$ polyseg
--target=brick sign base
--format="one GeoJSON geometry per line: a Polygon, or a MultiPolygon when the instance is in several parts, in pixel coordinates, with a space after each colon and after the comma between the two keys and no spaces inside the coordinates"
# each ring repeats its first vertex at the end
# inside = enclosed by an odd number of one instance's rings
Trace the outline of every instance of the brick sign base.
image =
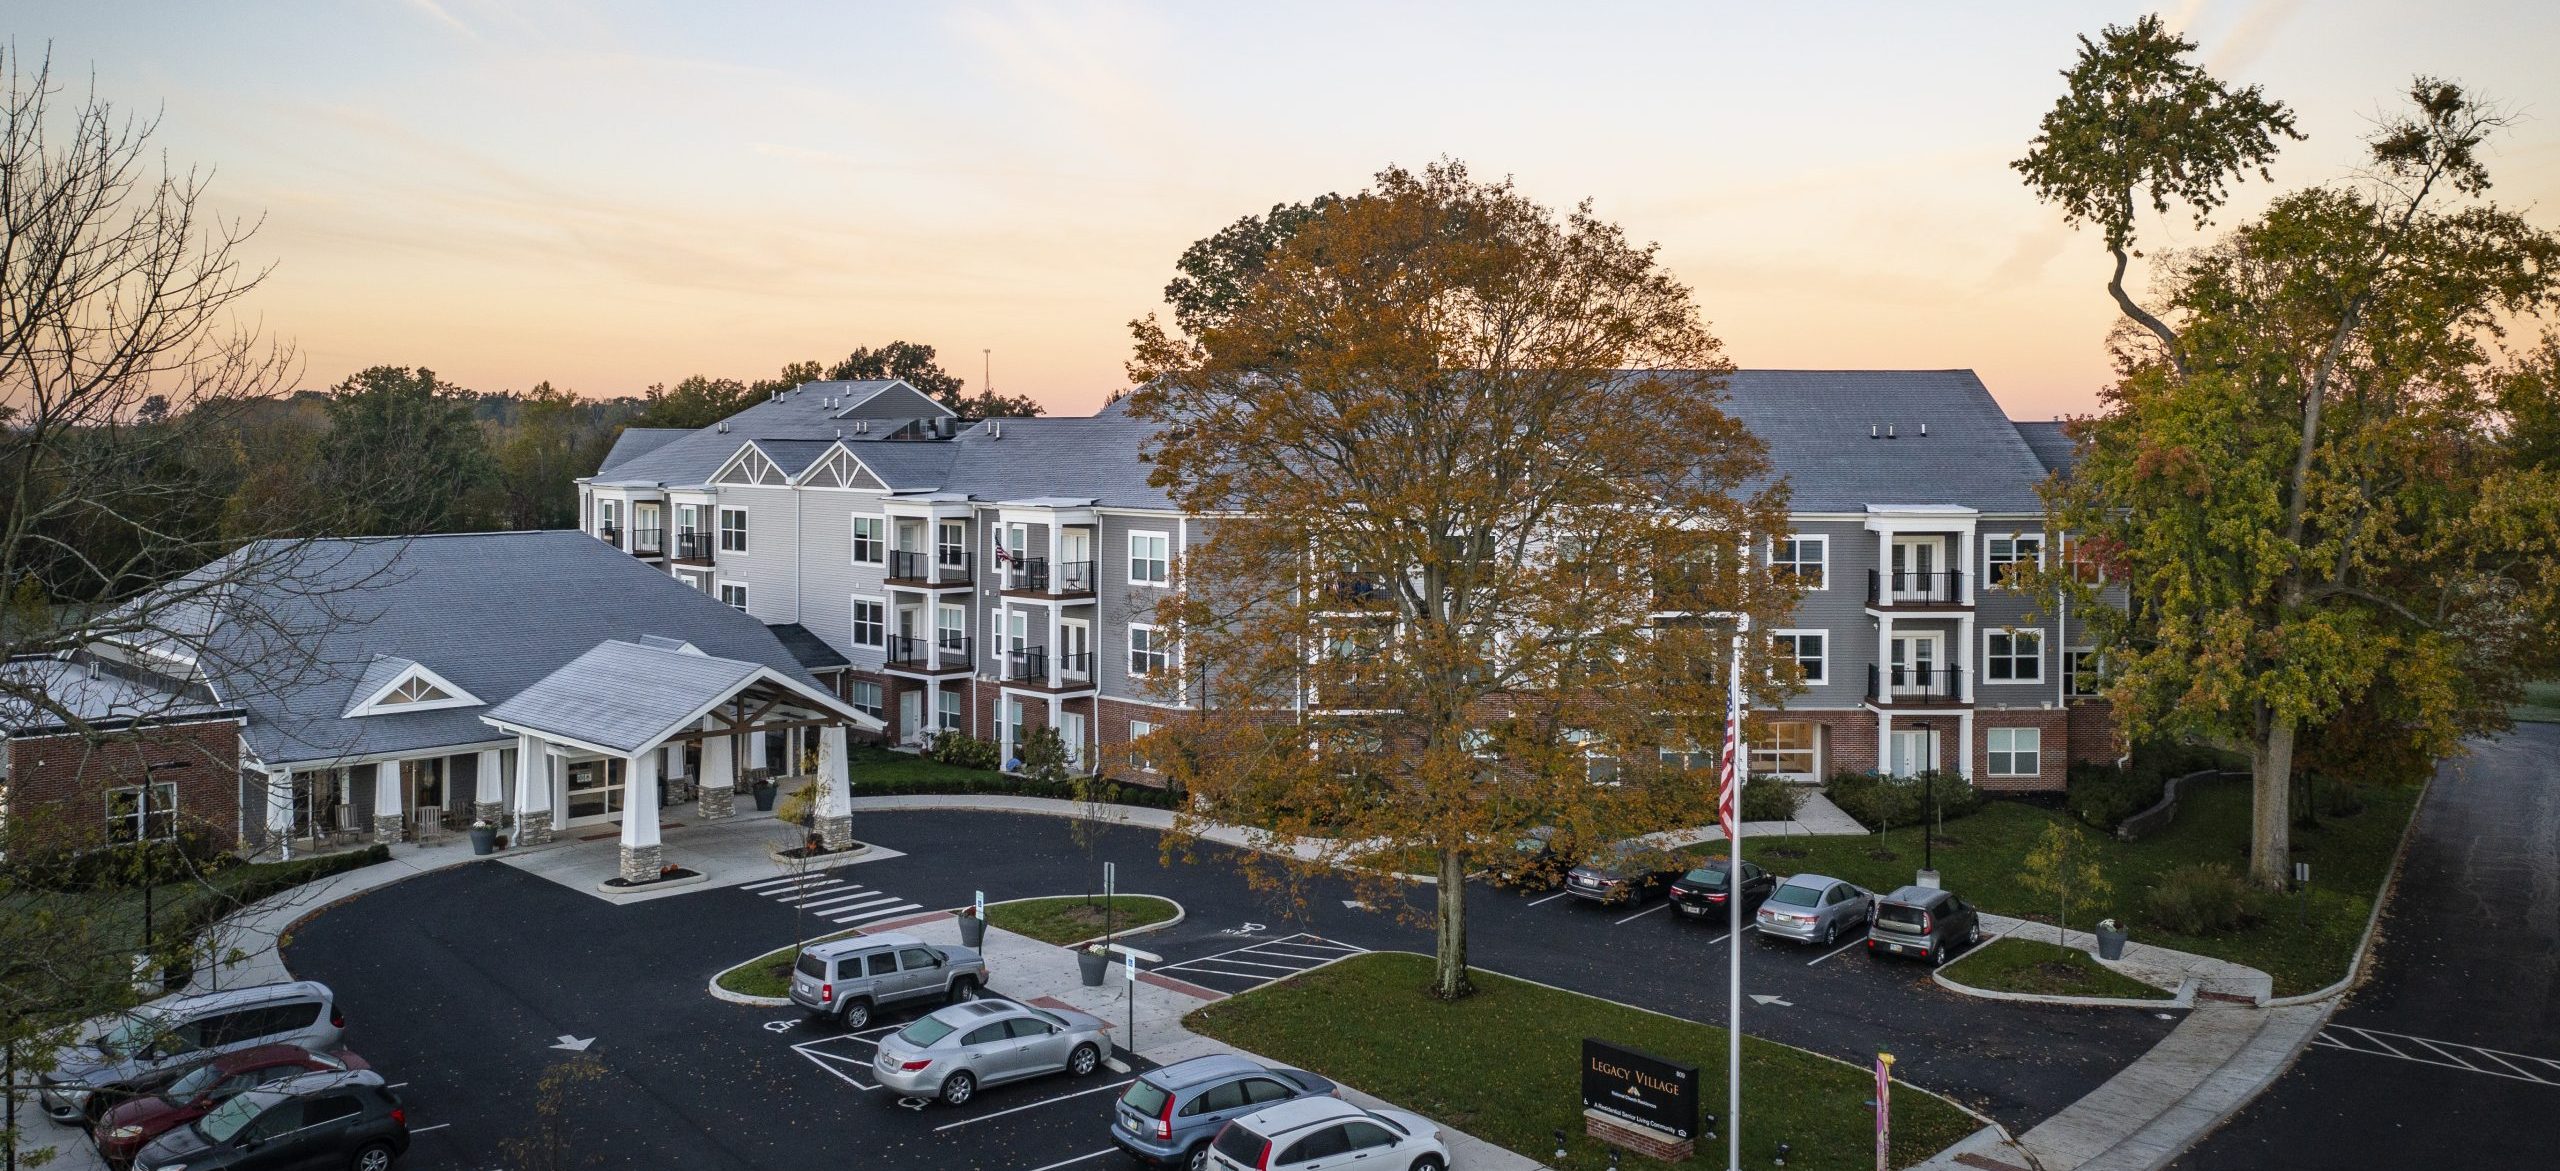
{"type": "Polygon", "coordinates": [[[1599,1141],[1665,1161],[1678,1162],[1693,1157],[1695,1149],[1695,1140],[1676,1139],[1666,1132],[1622,1120],[1593,1109],[1585,1109],[1586,1135],[1599,1141]]]}

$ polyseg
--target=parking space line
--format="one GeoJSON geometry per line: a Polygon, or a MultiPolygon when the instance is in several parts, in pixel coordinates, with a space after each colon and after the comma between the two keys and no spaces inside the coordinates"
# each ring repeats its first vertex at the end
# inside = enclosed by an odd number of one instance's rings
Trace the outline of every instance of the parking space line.
{"type": "Polygon", "coordinates": [[[2345,1025],[2330,1025],[2315,1036],[2314,1043],[2371,1056],[2385,1056],[2416,1063],[2550,1085],[2560,1084],[2531,1071],[2524,1062],[2560,1070],[2560,1061],[2455,1042],[2440,1042],[2421,1037],[2345,1025]],[[2472,1063],[2482,1057],[2504,1069],[2472,1063]],[[2417,1050],[2417,1045],[2442,1056],[2442,1061],[2417,1050]]]}
{"type": "Polygon", "coordinates": [[[1860,937],[1822,956],[1807,962],[1806,966],[1812,966],[1858,946],[1866,942],[1867,937],[1860,937]]]}
{"type": "Polygon", "coordinates": [[[799,904],[804,909],[812,909],[861,900],[886,897],[894,899],[894,896],[882,896],[880,892],[858,888],[849,888],[850,892],[842,891],[830,891],[823,897],[799,904]]]}
{"type": "Polygon", "coordinates": [[[979,1122],[1032,1109],[1059,1101],[1125,1087],[1137,1079],[1132,1078],[1073,1092],[945,1124],[935,1128],[936,1134],[979,1122]]]}
{"type": "Polygon", "coordinates": [[[1673,904],[1666,902],[1647,909],[1627,916],[1616,921],[1613,925],[1621,925],[1646,916],[1669,908],[1673,904]]]}
{"type": "Polygon", "coordinates": [[[920,904],[909,903],[899,906],[894,906],[853,915],[832,918],[831,922],[842,924],[867,920],[883,916],[921,909],[920,904]]]}
{"type": "MultiPolygon", "coordinates": [[[[1261,968],[1290,973],[1302,971],[1314,964],[1304,965],[1292,965],[1272,964],[1256,961],[1231,959],[1219,959],[1219,963],[1232,966],[1261,968]]],[[[1173,968],[1180,968],[1186,965],[1176,964],[1173,968]]]]}
{"type": "Polygon", "coordinates": [[[1262,945],[1264,947],[1282,946],[1335,951],[1344,954],[1362,954],[1366,949],[1353,945],[1333,943],[1314,937],[1302,935],[1296,935],[1262,945]]]}
{"type": "Polygon", "coordinates": [[[407,1133],[413,1136],[447,1128],[453,1125],[452,1123],[440,1123],[422,1127],[408,1128],[407,1133]]]}
{"type": "Polygon", "coordinates": [[[1569,892],[1560,891],[1532,901],[1526,905],[1533,907],[1539,906],[1563,897],[1569,892]]]}
{"type": "Polygon", "coordinates": [[[1114,1153],[1117,1148],[1107,1148],[1090,1153],[1032,1169],[1032,1171],[1049,1171],[1098,1158],[1114,1153]]]}
{"type": "Polygon", "coordinates": [[[1349,952],[1327,955],[1304,955],[1280,949],[1262,949],[1251,954],[1269,957],[1303,961],[1309,964],[1318,964],[1327,963],[1359,953],[1349,952]]]}
{"type": "MultiPolygon", "coordinates": [[[[1214,976],[1268,982],[1280,978],[1267,972],[1238,972],[1215,967],[1193,967],[1186,965],[1175,965],[1158,971],[1180,971],[1195,975],[1214,976]]],[[[1288,969],[1287,974],[1294,974],[1305,969],[1288,969]]],[[[1216,961],[1223,964],[1228,961],[1216,961]]]]}

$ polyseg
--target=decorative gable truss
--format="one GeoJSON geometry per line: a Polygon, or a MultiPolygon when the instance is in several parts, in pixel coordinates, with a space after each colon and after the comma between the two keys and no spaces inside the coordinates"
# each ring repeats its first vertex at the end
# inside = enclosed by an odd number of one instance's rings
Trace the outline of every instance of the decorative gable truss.
{"type": "Polygon", "coordinates": [[[886,485],[846,447],[839,444],[804,473],[799,482],[802,486],[869,491],[887,491],[886,485]]]}
{"type": "Polygon", "coordinates": [[[751,441],[741,447],[713,477],[713,483],[723,485],[784,487],[788,485],[790,479],[751,441]]]}
{"type": "Polygon", "coordinates": [[[377,662],[375,671],[368,672],[368,681],[382,676],[384,667],[391,668],[388,680],[372,686],[360,683],[358,693],[344,715],[351,717],[482,706],[484,701],[421,664],[404,660],[385,659],[377,662]]]}

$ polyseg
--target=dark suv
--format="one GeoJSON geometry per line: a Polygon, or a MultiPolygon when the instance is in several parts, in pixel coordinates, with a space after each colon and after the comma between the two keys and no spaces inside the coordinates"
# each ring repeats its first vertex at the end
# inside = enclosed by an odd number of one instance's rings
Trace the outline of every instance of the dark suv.
{"type": "Polygon", "coordinates": [[[1866,946],[1871,956],[1903,955],[1924,959],[1933,966],[1944,963],[1955,950],[1977,944],[1981,938],[1978,912],[1974,907],[1947,890],[1907,885],[1878,900],[1866,946]]]}
{"type": "MultiPolygon", "coordinates": [[[[1726,904],[1729,859],[1717,856],[1688,871],[1671,885],[1670,896],[1685,917],[1731,914],[1726,904]]],[[[1775,887],[1775,878],[1756,864],[1745,861],[1742,866],[1743,918],[1748,921],[1775,887]]]]}
{"type": "Polygon", "coordinates": [[[190,1124],[166,1132],[143,1148],[135,1163],[137,1171],[278,1171],[289,1168],[348,1167],[356,1171],[387,1171],[410,1144],[404,1108],[379,1074],[366,1069],[304,1074],[238,1093],[190,1124]]]}

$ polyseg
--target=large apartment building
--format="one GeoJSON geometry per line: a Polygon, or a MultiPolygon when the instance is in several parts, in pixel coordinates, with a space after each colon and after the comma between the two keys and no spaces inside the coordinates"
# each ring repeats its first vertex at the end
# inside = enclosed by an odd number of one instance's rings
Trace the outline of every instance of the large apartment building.
{"type": "MultiPolygon", "coordinates": [[[[964,421],[900,381],[808,382],[703,430],[629,430],[578,491],[585,530],[772,626],[805,664],[905,744],[946,728],[998,740],[1008,757],[1029,729],[1056,727],[1079,765],[1144,781],[1143,765],[1121,747],[1171,717],[1159,680],[1173,661],[1150,617],[1186,547],[1205,531],[1148,481],[1140,454],[1151,428],[1111,407],[1092,417],[964,421]]],[[[2061,789],[2069,759],[2114,755],[2111,722],[2096,700],[2083,626],[2054,595],[2028,595],[2008,583],[2016,565],[2052,558],[2037,485],[2069,458],[2056,426],[2011,422],[1971,371],[1749,371],[1728,378],[1729,409],[1763,440],[1792,491],[1792,523],[1759,551],[1809,587],[1791,622],[1770,635],[1805,667],[1807,687],[1752,745],[1754,770],[1811,779],[1839,770],[1953,770],[1990,789],[2061,789]]]]}

